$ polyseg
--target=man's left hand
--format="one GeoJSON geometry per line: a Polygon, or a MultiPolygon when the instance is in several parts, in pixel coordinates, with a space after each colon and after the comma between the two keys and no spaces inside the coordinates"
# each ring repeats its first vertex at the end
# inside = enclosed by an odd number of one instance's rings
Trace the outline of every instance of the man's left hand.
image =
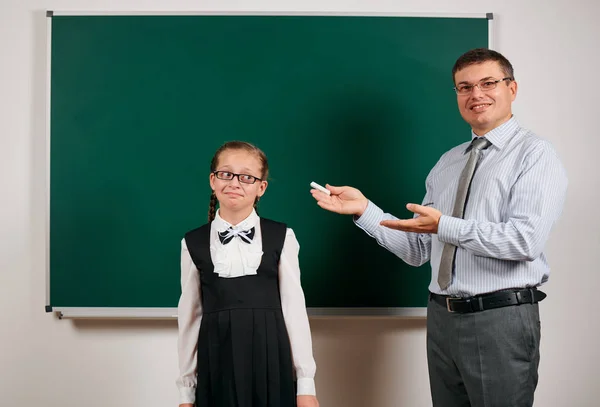
{"type": "Polygon", "coordinates": [[[414,213],[418,214],[419,216],[412,219],[398,220],[385,220],[380,223],[382,226],[401,231],[420,233],[428,233],[437,234],[439,221],[442,214],[440,211],[432,207],[415,204],[407,204],[407,209],[414,213]]]}
{"type": "Polygon", "coordinates": [[[319,407],[319,404],[317,399],[316,396],[310,395],[298,395],[297,398],[297,407],[319,407]]]}

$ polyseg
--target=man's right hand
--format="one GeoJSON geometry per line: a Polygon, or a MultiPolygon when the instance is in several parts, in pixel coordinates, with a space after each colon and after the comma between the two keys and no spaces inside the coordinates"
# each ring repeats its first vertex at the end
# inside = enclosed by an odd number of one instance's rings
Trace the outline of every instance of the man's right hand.
{"type": "Polygon", "coordinates": [[[185,404],[180,404],[179,407],[194,407],[194,405],[190,403],[183,403],[185,404]]]}
{"type": "Polygon", "coordinates": [[[368,200],[358,189],[347,186],[337,187],[326,184],[326,188],[332,192],[330,196],[325,193],[315,189],[311,189],[312,196],[317,200],[317,204],[322,208],[340,214],[347,214],[361,216],[365,210],[368,204],[368,200]]]}

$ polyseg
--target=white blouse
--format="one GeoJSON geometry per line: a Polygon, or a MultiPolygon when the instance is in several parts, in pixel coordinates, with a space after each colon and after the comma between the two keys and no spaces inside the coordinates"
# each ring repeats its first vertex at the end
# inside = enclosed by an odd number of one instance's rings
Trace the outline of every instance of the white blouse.
{"type": "MultiPolygon", "coordinates": [[[[290,340],[294,366],[296,371],[298,395],[316,395],[314,380],[316,366],[312,352],[312,342],[304,295],[301,285],[298,255],[299,251],[299,244],[292,229],[288,227],[280,259],[278,274],[283,315],[290,340]]],[[[180,403],[194,403],[197,378],[197,364],[197,340],[203,313],[201,296],[199,288],[200,284],[199,272],[192,260],[184,239],[181,241],[181,284],[182,292],[178,305],[178,350],[180,374],[176,382],[180,395],[180,403]]],[[[249,217],[237,225],[232,225],[221,218],[218,211],[211,225],[210,238],[210,250],[215,272],[225,279],[255,274],[262,257],[262,239],[259,215],[253,210],[249,217]],[[221,244],[218,233],[227,230],[230,226],[236,231],[246,230],[255,227],[255,233],[251,243],[241,242],[241,238],[235,237],[226,245],[221,244]]]]}

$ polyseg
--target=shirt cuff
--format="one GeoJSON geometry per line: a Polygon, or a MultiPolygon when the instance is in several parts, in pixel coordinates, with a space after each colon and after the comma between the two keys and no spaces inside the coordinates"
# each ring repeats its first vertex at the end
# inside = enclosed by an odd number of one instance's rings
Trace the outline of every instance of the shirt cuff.
{"type": "Polygon", "coordinates": [[[383,218],[384,211],[378,207],[369,200],[367,207],[363,213],[360,217],[354,217],[354,221],[356,225],[371,235],[375,233],[375,230],[380,226],[380,222],[384,219],[383,218]]]}
{"type": "Polygon", "coordinates": [[[179,404],[184,404],[188,403],[193,404],[195,403],[195,398],[196,388],[194,387],[181,387],[180,389],[179,387],[180,395],[180,399],[179,404]]]}
{"type": "Polygon", "coordinates": [[[458,247],[459,245],[459,235],[460,229],[465,220],[449,216],[442,215],[439,220],[438,229],[438,239],[443,242],[451,244],[458,247]]]}
{"type": "Polygon", "coordinates": [[[297,381],[297,395],[315,395],[316,397],[316,391],[314,379],[310,378],[298,378],[297,381]]]}

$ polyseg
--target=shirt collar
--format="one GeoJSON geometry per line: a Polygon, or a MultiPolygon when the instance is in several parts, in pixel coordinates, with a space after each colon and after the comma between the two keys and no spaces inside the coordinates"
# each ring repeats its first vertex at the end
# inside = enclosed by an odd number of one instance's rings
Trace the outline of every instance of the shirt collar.
{"type": "MultiPolygon", "coordinates": [[[[515,135],[520,128],[520,126],[514,115],[508,120],[508,121],[497,127],[482,136],[490,141],[492,145],[500,149],[504,147],[509,140],[515,135]]],[[[472,133],[472,140],[478,137],[473,131],[472,133]]]]}
{"type": "Polygon", "coordinates": [[[258,215],[254,209],[253,209],[250,215],[242,221],[236,225],[233,225],[226,221],[222,218],[220,216],[219,210],[216,211],[214,222],[215,229],[219,232],[226,230],[230,227],[234,229],[245,230],[249,229],[257,225],[259,219],[258,215]]]}

